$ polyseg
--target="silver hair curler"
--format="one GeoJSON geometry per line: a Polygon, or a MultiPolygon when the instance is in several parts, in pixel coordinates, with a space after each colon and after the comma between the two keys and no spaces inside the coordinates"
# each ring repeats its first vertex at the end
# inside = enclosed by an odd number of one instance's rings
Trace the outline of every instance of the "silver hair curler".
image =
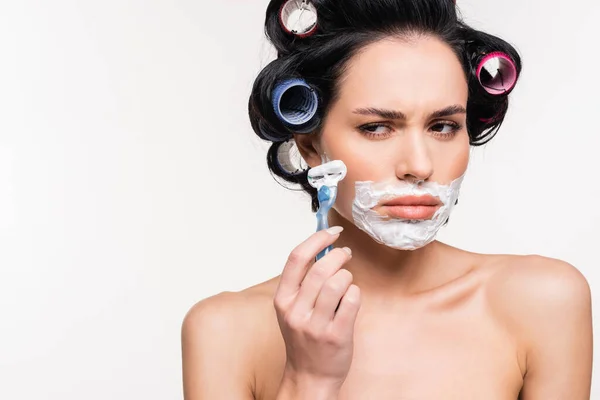
{"type": "Polygon", "coordinates": [[[286,33],[302,38],[312,35],[317,30],[317,10],[310,0],[289,0],[282,4],[279,13],[279,21],[282,28],[286,33]]]}

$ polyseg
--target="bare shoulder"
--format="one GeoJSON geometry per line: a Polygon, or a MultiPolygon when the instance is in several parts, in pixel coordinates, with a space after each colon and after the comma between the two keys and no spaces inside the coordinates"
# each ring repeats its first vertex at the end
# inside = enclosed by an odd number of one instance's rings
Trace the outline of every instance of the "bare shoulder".
{"type": "Polygon", "coordinates": [[[526,344],[536,340],[548,330],[573,320],[586,320],[591,314],[591,295],[587,280],[576,267],[564,261],[537,255],[518,256],[506,255],[491,257],[487,266],[486,293],[490,306],[516,332],[526,344]]]}
{"type": "Polygon", "coordinates": [[[184,317],[181,333],[193,336],[201,333],[206,336],[209,332],[214,334],[220,341],[235,339],[239,342],[243,342],[245,338],[253,338],[246,334],[253,329],[261,329],[260,321],[262,317],[268,317],[273,308],[272,302],[277,280],[275,278],[237,292],[225,291],[204,299],[193,305],[184,317]]]}
{"type": "Polygon", "coordinates": [[[502,324],[515,342],[519,364],[523,377],[523,386],[519,398],[524,400],[554,398],[589,399],[592,367],[593,335],[590,288],[586,279],[575,266],[560,260],[535,255],[531,256],[491,256],[481,269],[486,275],[484,290],[489,308],[496,321],[502,324]]]}
{"type": "Polygon", "coordinates": [[[182,328],[183,333],[193,334],[202,331],[206,336],[206,332],[218,332],[220,338],[225,338],[228,334],[232,334],[239,332],[239,328],[248,323],[249,317],[248,311],[251,311],[253,307],[253,297],[243,292],[235,292],[225,291],[204,299],[193,305],[184,317],[182,328]]]}
{"type": "Polygon", "coordinates": [[[562,307],[573,307],[582,305],[590,299],[590,290],[587,280],[576,267],[564,261],[537,255],[518,256],[512,255],[494,256],[488,264],[489,270],[489,277],[487,286],[491,301],[498,302],[503,302],[523,313],[537,311],[536,306],[548,308],[559,305],[558,313],[562,307]]]}
{"type": "Polygon", "coordinates": [[[254,390],[254,367],[260,356],[261,347],[256,344],[262,340],[263,333],[274,313],[271,292],[274,281],[271,280],[238,292],[222,292],[204,299],[193,305],[184,317],[181,329],[184,393],[186,399],[200,399],[209,398],[214,399],[229,398],[252,399],[254,390]]]}

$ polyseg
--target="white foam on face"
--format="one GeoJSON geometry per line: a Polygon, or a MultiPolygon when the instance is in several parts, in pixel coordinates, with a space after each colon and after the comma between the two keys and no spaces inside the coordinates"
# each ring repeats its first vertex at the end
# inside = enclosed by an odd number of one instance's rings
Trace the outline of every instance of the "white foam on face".
{"type": "Polygon", "coordinates": [[[401,250],[413,250],[425,246],[434,240],[439,230],[446,222],[458,198],[461,185],[464,178],[464,174],[447,185],[442,185],[434,182],[414,183],[403,181],[384,182],[376,183],[371,181],[355,182],[355,197],[352,207],[352,213],[355,225],[368,234],[376,241],[389,247],[401,250]],[[429,195],[439,198],[442,205],[430,220],[408,220],[381,215],[374,211],[373,207],[387,200],[408,195],[416,196],[429,195]]]}

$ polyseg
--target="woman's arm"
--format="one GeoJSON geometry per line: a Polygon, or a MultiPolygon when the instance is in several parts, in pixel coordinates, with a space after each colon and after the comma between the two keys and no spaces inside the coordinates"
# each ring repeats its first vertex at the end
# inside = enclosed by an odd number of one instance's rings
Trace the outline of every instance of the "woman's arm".
{"type": "Polygon", "coordinates": [[[201,301],[190,309],[182,323],[182,351],[184,400],[254,400],[252,384],[252,353],[249,346],[247,319],[243,302],[239,294],[225,292],[201,301]]]}
{"type": "Polygon", "coordinates": [[[526,370],[520,400],[589,400],[590,395],[592,364],[592,321],[590,289],[586,280],[578,270],[569,264],[558,260],[536,256],[520,258],[519,265],[514,265],[501,274],[503,299],[505,309],[511,313],[510,322],[514,327],[519,340],[524,346],[526,357],[526,370]]]}

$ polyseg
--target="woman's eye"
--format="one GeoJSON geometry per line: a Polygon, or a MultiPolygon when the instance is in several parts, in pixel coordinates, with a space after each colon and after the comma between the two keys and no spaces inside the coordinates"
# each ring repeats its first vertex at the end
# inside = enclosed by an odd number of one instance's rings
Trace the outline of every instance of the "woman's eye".
{"type": "Polygon", "coordinates": [[[451,132],[454,128],[454,127],[449,124],[441,123],[435,124],[432,128],[434,131],[446,134],[451,132]]]}
{"type": "MultiPolygon", "coordinates": [[[[367,137],[377,139],[383,139],[389,137],[394,130],[386,124],[376,123],[371,124],[367,124],[359,127],[360,132],[367,137]]],[[[455,135],[460,130],[462,126],[454,122],[440,122],[431,126],[430,130],[433,131],[433,135],[442,138],[449,138],[455,135]]]]}
{"type": "Polygon", "coordinates": [[[390,133],[390,128],[385,125],[381,124],[371,124],[367,125],[364,125],[359,128],[363,133],[369,137],[377,137],[382,138],[388,136],[390,133]]]}
{"type": "Polygon", "coordinates": [[[448,122],[449,123],[437,123],[430,128],[439,136],[451,136],[461,129],[461,125],[458,124],[453,122],[452,123],[448,122]]]}

